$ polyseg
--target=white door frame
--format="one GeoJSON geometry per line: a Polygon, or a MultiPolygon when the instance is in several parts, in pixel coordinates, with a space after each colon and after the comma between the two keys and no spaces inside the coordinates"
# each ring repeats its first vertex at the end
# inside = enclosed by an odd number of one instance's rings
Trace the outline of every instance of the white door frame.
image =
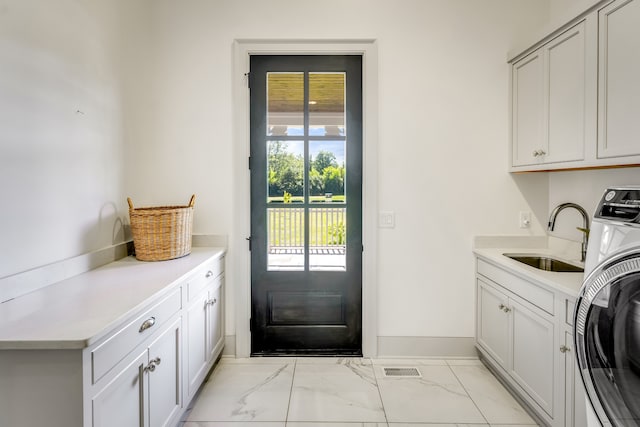
{"type": "Polygon", "coordinates": [[[248,167],[248,159],[250,151],[250,100],[246,76],[250,66],[250,55],[255,54],[271,55],[288,54],[311,55],[315,54],[330,55],[363,55],[363,220],[362,225],[364,250],[363,255],[362,348],[365,357],[375,357],[377,353],[377,253],[377,169],[378,115],[377,102],[378,94],[377,43],[374,39],[342,40],[277,40],[235,39],[233,46],[234,65],[232,78],[233,86],[233,163],[234,167],[233,182],[233,228],[229,245],[229,256],[227,260],[233,280],[229,288],[234,289],[235,311],[236,357],[248,357],[250,353],[250,338],[249,322],[251,307],[250,253],[245,238],[250,235],[250,177],[248,167]]]}

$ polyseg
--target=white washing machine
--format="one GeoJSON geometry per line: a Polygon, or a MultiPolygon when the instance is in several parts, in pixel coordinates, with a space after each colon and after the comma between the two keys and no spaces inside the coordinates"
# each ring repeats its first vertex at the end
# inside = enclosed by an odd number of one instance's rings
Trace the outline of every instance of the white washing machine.
{"type": "Polygon", "coordinates": [[[575,345],[579,368],[587,394],[587,414],[590,426],[640,426],[640,186],[626,186],[607,189],[596,211],[592,222],[585,266],[585,278],[576,307],[574,327],[575,345]]]}

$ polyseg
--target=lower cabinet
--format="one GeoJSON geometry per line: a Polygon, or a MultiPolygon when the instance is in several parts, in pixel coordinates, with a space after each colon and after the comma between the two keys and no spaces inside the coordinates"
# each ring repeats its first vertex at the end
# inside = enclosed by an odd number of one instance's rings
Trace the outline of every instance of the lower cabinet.
{"type": "Polygon", "coordinates": [[[553,385],[553,353],[554,331],[553,325],[540,310],[531,305],[520,302],[500,291],[483,279],[477,278],[478,309],[478,321],[477,342],[511,377],[547,414],[552,415],[554,394],[553,385]]]}
{"type": "Polygon", "coordinates": [[[93,427],[131,426],[149,427],[154,426],[170,426],[176,423],[182,407],[180,374],[181,370],[180,345],[182,326],[182,318],[179,317],[156,337],[154,337],[148,347],[135,353],[123,363],[124,367],[119,370],[115,368],[111,378],[104,378],[105,386],[91,399],[93,427]]]}
{"type": "Polygon", "coordinates": [[[574,352],[573,337],[572,331],[565,331],[564,336],[564,344],[560,349],[564,356],[564,364],[565,406],[566,410],[565,417],[566,420],[565,425],[578,427],[587,425],[586,414],[586,398],[584,386],[578,370],[578,367],[574,352]]]}
{"type": "Polygon", "coordinates": [[[511,324],[508,313],[505,310],[509,303],[508,297],[494,287],[489,285],[483,279],[477,278],[477,327],[476,340],[501,366],[510,366],[510,344],[509,340],[511,324]]]}
{"type": "Polygon", "coordinates": [[[203,290],[191,301],[187,309],[187,315],[188,333],[186,337],[186,347],[187,359],[186,363],[187,393],[188,398],[193,397],[206,376],[212,364],[219,353],[223,344],[223,311],[221,303],[223,299],[223,284],[224,276],[219,276],[212,284],[203,290]]]}
{"type": "Polygon", "coordinates": [[[476,346],[484,359],[494,370],[543,422],[554,427],[584,427],[586,414],[583,387],[575,366],[571,328],[572,311],[571,297],[527,281],[498,266],[479,259],[476,280],[477,324],[476,331],[476,346]]]}
{"type": "Polygon", "coordinates": [[[542,314],[541,310],[536,310],[532,307],[510,300],[509,307],[511,318],[513,324],[511,340],[512,344],[512,362],[509,372],[515,380],[548,415],[554,416],[554,386],[553,382],[554,360],[554,324],[542,314]]]}
{"type": "MultiPolygon", "coordinates": [[[[189,270],[182,268],[173,273],[171,260],[159,267],[169,271],[164,278],[167,285],[150,298],[144,307],[124,314],[120,324],[110,326],[108,331],[100,331],[90,346],[78,345],[69,349],[54,342],[50,348],[0,349],[0,426],[97,427],[170,427],[176,426],[224,347],[224,260],[222,251],[216,250],[200,264],[189,270]]],[[[158,279],[157,269],[151,274],[133,274],[141,285],[158,279]]],[[[132,261],[128,259],[123,262],[122,274],[131,276],[132,261]]],[[[111,267],[114,273],[120,264],[111,267]]]]}

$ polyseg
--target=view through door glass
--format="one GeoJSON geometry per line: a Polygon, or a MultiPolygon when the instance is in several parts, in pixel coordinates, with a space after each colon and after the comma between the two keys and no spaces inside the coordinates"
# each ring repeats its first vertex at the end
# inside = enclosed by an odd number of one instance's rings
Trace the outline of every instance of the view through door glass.
{"type": "Polygon", "coordinates": [[[360,56],[265,56],[251,56],[251,278],[252,310],[251,329],[252,355],[309,354],[361,355],[362,239],[362,64],[360,56]]]}

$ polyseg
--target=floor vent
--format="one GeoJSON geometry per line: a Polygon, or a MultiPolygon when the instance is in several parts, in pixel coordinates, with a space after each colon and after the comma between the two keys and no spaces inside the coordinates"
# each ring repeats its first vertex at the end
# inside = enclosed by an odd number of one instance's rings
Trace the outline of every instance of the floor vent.
{"type": "Polygon", "coordinates": [[[384,367],[384,373],[385,377],[394,377],[415,378],[420,378],[422,377],[419,371],[416,367],[384,367]]]}

